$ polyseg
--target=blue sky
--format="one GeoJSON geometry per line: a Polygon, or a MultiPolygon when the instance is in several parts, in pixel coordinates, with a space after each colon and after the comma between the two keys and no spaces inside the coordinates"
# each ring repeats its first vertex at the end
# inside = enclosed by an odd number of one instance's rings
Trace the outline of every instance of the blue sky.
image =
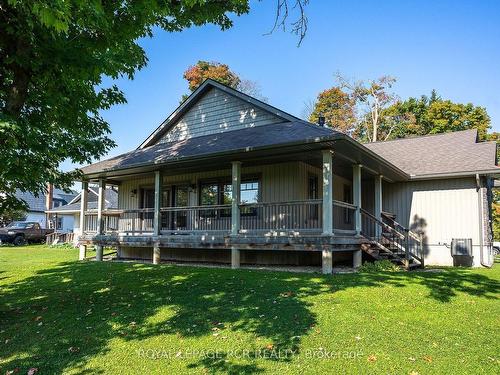
{"type": "MultiPolygon", "coordinates": [[[[182,95],[188,92],[187,83],[182,77],[184,71],[199,60],[216,61],[226,63],[243,78],[257,81],[269,103],[293,114],[300,116],[307,102],[315,97],[320,91],[333,85],[335,72],[357,79],[371,79],[388,74],[398,78],[394,90],[402,99],[428,93],[435,88],[442,97],[460,102],[469,102],[486,107],[492,119],[493,130],[500,131],[500,74],[499,70],[500,52],[500,1],[430,1],[336,1],[312,0],[306,9],[309,20],[309,29],[302,45],[297,47],[297,36],[277,31],[271,35],[264,35],[273,25],[276,0],[251,1],[252,10],[248,15],[234,17],[234,28],[223,32],[213,25],[189,29],[179,33],[156,32],[153,38],[141,40],[141,44],[146,50],[149,60],[148,66],[137,73],[133,81],[121,80],[117,82],[129,102],[102,113],[111,126],[113,138],[119,145],[107,155],[112,156],[135,149],[177,106],[182,95]]],[[[66,162],[61,168],[69,169],[74,166],[66,162]]]]}

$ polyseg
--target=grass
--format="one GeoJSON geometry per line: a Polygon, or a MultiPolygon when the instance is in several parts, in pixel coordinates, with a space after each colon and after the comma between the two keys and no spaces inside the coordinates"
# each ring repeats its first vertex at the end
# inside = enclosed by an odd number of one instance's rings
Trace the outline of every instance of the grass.
{"type": "Polygon", "coordinates": [[[438,272],[373,272],[327,276],[304,274],[125,263],[95,262],[77,262],[77,250],[31,246],[20,248],[0,248],[0,374],[17,369],[24,374],[30,368],[38,368],[40,374],[153,373],[270,373],[293,374],[343,373],[423,374],[500,373],[500,306],[499,301],[500,263],[492,269],[445,269],[438,272]]]}

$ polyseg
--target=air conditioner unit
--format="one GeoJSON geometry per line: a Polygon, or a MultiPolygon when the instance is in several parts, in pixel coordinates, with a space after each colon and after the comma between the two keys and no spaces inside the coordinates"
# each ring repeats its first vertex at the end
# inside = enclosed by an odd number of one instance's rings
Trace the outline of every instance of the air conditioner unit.
{"type": "Polygon", "coordinates": [[[472,239],[470,238],[458,239],[454,238],[456,239],[452,239],[451,246],[451,255],[454,256],[458,255],[459,256],[472,256],[472,239]]]}

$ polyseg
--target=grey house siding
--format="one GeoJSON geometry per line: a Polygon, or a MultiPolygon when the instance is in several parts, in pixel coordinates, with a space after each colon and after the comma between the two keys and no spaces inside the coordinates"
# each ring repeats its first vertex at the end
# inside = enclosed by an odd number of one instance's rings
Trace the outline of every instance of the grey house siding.
{"type": "Polygon", "coordinates": [[[222,91],[216,88],[212,88],[188,111],[177,122],[159,141],[159,143],[177,141],[195,137],[258,126],[276,123],[284,122],[285,120],[273,114],[256,107],[251,104],[222,91]]]}
{"type": "MultiPolygon", "coordinates": [[[[479,265],[480,258],[479,245],[480,222],[485,232],[485,220],[479,217],[478,206],[479,202],[476,187],[476,180],[472,177],[467,178],[419,181],[392,184],[384,183],[383,190],[383,210],[396,214],[396,220],[413,230],[424,232],[424,238],[427,264],[453,265],[449,246],[453,238],[472,238],[474,249],[474,264],[479,265]]],[[[488,215],[488,205],[484,205],[483,210],[483,217],[488,215]]]]}

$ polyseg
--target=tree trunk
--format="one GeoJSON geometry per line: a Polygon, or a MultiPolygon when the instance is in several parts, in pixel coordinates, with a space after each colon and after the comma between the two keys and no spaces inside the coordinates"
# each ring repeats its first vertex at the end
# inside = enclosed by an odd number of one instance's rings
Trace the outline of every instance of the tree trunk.
{"type": "Polygon", "coordinates": [[[12,56],[14,61],[8,67],[12,73],[12,81],[7,90],[7,95],[4,109],[5,113],[13,117],[18,117],[26,101],[28,93],[28,88],[30,79],[30,75],[28,70],[16,61],[29,62],[31,49],[28,43],[21,39],[19,39],[16,44],[15,48],[12,52],[15,57],[12,56]]]}

